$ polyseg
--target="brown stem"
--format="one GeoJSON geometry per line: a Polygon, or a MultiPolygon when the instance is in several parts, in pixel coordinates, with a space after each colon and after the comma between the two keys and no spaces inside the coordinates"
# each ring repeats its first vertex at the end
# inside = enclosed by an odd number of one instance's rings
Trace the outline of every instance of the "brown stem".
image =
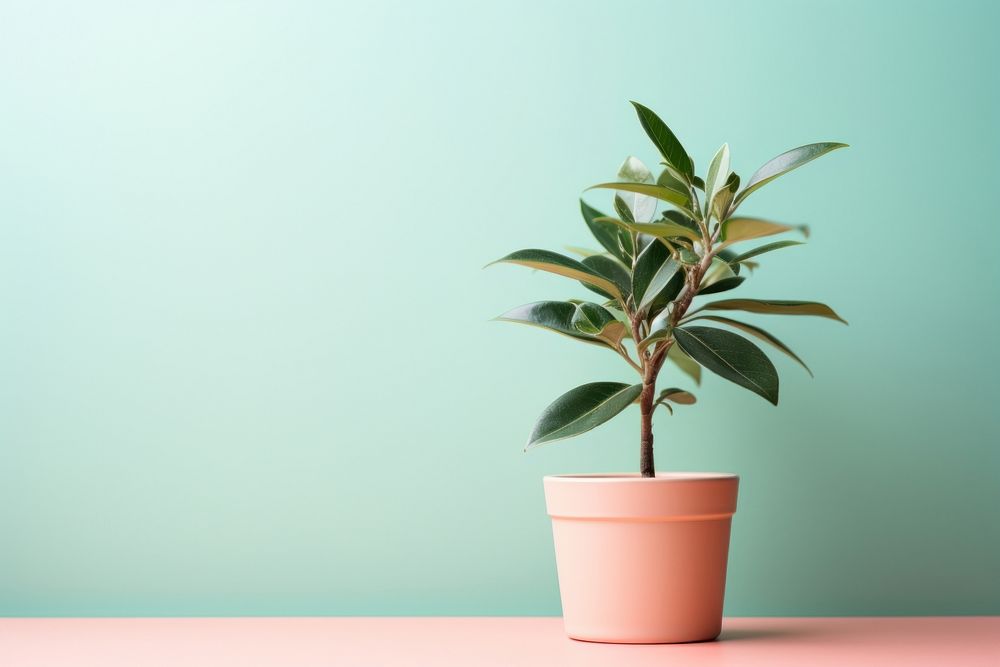
{"type": "Polygon", "coordinates": [[[654,403],[655,385],[655,375],[648,371],[644,379],[642,392],[640,396],[641,424],[641,438],[640,469],[642,477],[647,478],[655,477],[655,469],[653,447],[653,441],[652,418],[655,407],[654,403]]]}
{"type": "MultiPolygon", "coordinates": [[[[640,458],[640,475],[645,478],[655,478],[655,469],[653,445],[654,439],[652,427],[653,413],[655,409],[655,395],[656,381],[670,347],[674,341],[668,340],[656,344],[655,351],[645,350],[639,353],[639,361],[643,382],[643,387],[639,399],[641,413],[640,458]]],[[[711,246],[714,239],[707,234],[707,229],[702,229],[705,234],[706,253],[700,262],[687,273],[685,289],[675,303],[670,322],[671,326],[676,326],[688,309],[696,293],[702,277],[710,265],[714,253],[711,246]]],[[[630,309],[627,311],[631,324],[633,339],[637,345],[641,338],[642,318],[630,309]]],[[[633,271],[636,264],[633,259],[633,271]]]]}

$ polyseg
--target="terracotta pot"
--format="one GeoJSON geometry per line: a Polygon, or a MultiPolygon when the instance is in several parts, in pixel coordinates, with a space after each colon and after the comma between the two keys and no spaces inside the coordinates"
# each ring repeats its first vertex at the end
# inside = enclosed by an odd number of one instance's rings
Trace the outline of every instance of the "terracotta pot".
{"type": "Polygon", "coordinates": [[[738,476],[724,473],[665,473],[651,479],[625,474],[548,476],[543,479],[548,512],[552,519],[558,574],[566,632],[572,639],[617,643],[669,643],[713,640],[720,633],[731,520],[736,508],[738,476]]]}

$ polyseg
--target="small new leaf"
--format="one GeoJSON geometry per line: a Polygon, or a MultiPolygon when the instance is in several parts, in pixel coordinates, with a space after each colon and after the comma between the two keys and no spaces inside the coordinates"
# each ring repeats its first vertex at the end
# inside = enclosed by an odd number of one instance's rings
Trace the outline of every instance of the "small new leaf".
{"type": "Polygon", "coordinates": [[[706,215],[711,213],[711,204],[715,195],[725,188],[729,178],[730,168],[730,157],[728,144],[723,144],[711,162],[705,186],[705,198],[707,210],[706,215]]]}
{"type": "Polygon", "coordinates": [[[670,401],[682,405],[691,405],[696,403],[696,397],[689,392],[675,387],[662,390],[656,402],[670,401]]]}

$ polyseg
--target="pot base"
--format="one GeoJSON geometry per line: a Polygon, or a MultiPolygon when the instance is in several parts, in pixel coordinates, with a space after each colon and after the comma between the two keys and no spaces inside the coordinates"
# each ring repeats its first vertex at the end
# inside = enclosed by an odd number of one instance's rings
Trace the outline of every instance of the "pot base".
{"type": "Polygon", "coordinates": [[[568,637],[573,640],[588,643],[615,644],[652,645],[671,644],[701,643],[714,641],[718,639],[719,633],[717,633],[713,636],[702,639],[684,639],[672,640],[655,638],[631,640],[625,640],[620,638],[604,637],[589,637],[577,636],[567,633],[568,637]]]}

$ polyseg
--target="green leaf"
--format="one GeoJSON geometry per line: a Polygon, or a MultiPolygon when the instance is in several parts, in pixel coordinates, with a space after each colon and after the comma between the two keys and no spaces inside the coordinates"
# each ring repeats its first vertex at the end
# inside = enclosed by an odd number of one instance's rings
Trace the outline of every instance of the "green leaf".
{"type": "Polygon", "coordinates": [[[581,260],[582,264],[596,273],[612,281],[618,288],[623,297],[627,297],[631,292],[631,277],[628,269],[618,261],[609,257],[601,255],[595,255],[581,260]]]}
{"type": "Polygon", "coordinates": [[[722,256],[717,256],[712,258],[710,266],[703,277],[700,286],[703,288],[712,285],[720,280],[738,275],[722,256]]]}
{"type": "Polygon", "coordinates": [[[802,359],[783,343],[767,331],[753,325],[721,316],[704,315],[693,318],[688,321],[703,320],[709,320],[728,325],[741,330],[769,343],[787,355],[798,363],[813,377],[812,372],[802,359]]]}
{"type": "Polygon", "coordinates": [[[686,228],[700,237],[701,233],[697,223],[692,218],[678,210],[672,209],[663,212],[662,217],[663,221],[675,224],[686,228]]]}
{"type": "MultiPolygon", "coordinates": [[[[629,210],[634,222],[649,222],[656,216],[657,200],[648,196],[632,192],[626,192],[619,195],[629,210]]],[[[654,179],[652,174],[645,164],[636,158],[629,156],[619,168],[617,175],[619,181],[624,182],[654,184],[654,179]]]]}
{"type": "MultiPolygon", "coordinates": [[[[678,185],[673,188],[688,193],[690,187],[687,175],[677,169],[664,160],[659,163],[678,185]]],[[[697,185],[701,180],[696,176],[691,179],[691,185],[697,185]]],[[[663,184],[666,185],[666,180],[665,178],[663,184]]],[[[668,185],[666,187],[672,187],[668,185]]]]}
{"type": "MultiPolygon", "coordinates": [[[[652,332],[640,341],[637,346],[638,351],[641,353],[651,345],[667,339],[672,335],[672,328],[663,321],[658,321],[651,327],[652,332]]],[[[667,313],[662,313],[662,315],[667,315],[667,313]]]]}
{"type": "Polygon", "coordinates": [[[609,182],[592,185],[586,190],[597,189],[608,189],[633,193],[644,195],[667,202],[686,209],[690,201],[687,194],[661,185],[623,182],[609,182]]]}
{"type": "Polygon", "coordinates": [[[689,392],[679,388],[673,387],[662,390],[656,402],[668,400],[675,403],[683,405],[691,405],[696,403],[696,397],[689,392]]]}
{"type": "Polygon", "coordinates": [[[808,236],[808,227],[804,225],[796,226],[786,225],[756,218],[738,217],[732,217],[722,223],[721,238],[723,242],[720,247],[724,248],[734,243],[796,230],[801,231],[804,236],[808,236]]]}
{"type": "MultiPolygon", "coordinates": [[[[687,194],[688,185],[681,179],[674,175],[677,172],[671,167],[665,167],[657,179],[656,184],[666,188],[687,194]]],[[[685,207],[689,207],[690,203],[690,198],[688,197],[685,207]]]]}
{"type": "Polygon", "coordinates": [[[703,295],[725,292],[734,289],[744,282],[746,278],[737,276],[730,276],[719,280],[709,285],[704,286],[698,290],[697,295],[703,295]]]}
{"type": "Polygon", "coordinates": [[[734,257],[729,262],[731,265],[740,263],[753,257],[769,252],[787,247],[803,245],[803,242],[787,240],[769,243],[734,257]]]}
{"type": "Polygon", "coordinates": [[[684,273],[680,264],[668,256],[667,259],[662,262],[648,281],[641,297],[637,297],[639,302],[637,308],[638,313],[655,312],[656,308],[649,310],[651,306],[659,305],[661,308],[676,297],[684,283],[684,273]]]}
{"type": "Polygon", "coordinates": [[[816,316],[836,320],[846,324],[848,323],[838,315],[828,306],[819,302],[788,300],[729,299],[705,304],[697,310],[738,310],[761,314],[816,316]]]}
{"type": "Polygon", "coordinates": [[[699,263],[701,258],[694,252],[686,248],[681,248],[678,254],[680,260],[683,264],[691,266],[699,263]]]}
{"type": "Polygon", "coordinates": [[[735,204],[738,206],[747,196],[770,181],[836,149],[847,147],[847,144],[832,142],[825,142],[806,145],[788,151],[767,162],[752,175],[745,188],[736,198],[735,204]]]}
{"type": "Polygon", "coordinates": [[[660,221],[649,223],[628,223],[624,221],[613,218],[598,218],[602,221],[605,221],[631,231],[661,238],[671,238],[680,237],[687,238],[691,240],[701,240],[700,234],[694,231],[688,227],[671,222],[664,221],[660,221]]]}
{"type": "Polygon", "coordinates": [[[530,435],[526,449],[545,443],[580,435],[611,419],[631,404],[638,397],[642,390],[642,384],[629,385],[615,382],[594,382],[577,387],[562,395],[546,408],[538,419],[530,435]]]}
{"type": "Polygon", "coordinates": [[[509,263],[516,264],[569,277],[599,288],[617,298],[622,298],[622,294],[618,288],[612,281],[581,263],[573,259],[551,251],[535,249],[527,249],[514,252],[490,264],[503,263],[509,263]]]}
{"type": "Polygon", "coordinates": [[[712,160],[705,185],[705,201],[709,210],[706,214],[710,211],[714,196],[724,188],[728,182],[730,170],[730,157],[728,144],[724,143],[712,160]]]}
{"type": "Polygon", "coordinates": [[[771,361],[757,346],[739,335],[724,330],[707,327],[695,326],[674,329],[674,336],[679,346],[698,363],[716,374],[761,396],[773,404],[777,406],[779,381],[777,373],[771,361]]]}
{"type": "Polygon", "coordinates": [[[716,219],[720,221],[726,220],[731,211],[732,203],[739,188],[740,178],[735,172],[731,173],[727,182],[723,188],[714,195],[712,205],[712,212],[716,219]]]}
{"type": "Polygon", "coordinates": [[[615,347],[625,334],[624,325],[609,312],[598,305],[587,302],[541,301],[517,307],[496,318],[497,320],[524,324],[550,330],[581,341],[597,345],[615,347]],[[592,333],[584,332],[576,323],[581,307],[586,308],[589,313],[588,320],[593,324],[595,329],[592,333]],[[604,310],[605,314],[595,311],[594,307],[604,310]]]}
{"type": "Polygon", "coordinates": [[[590,206],[581,199],[580,204],[583,217],[594,238],[609,252],[627,264],[631,264],[632,260],[630,255],[626,252],[626,248],[631,247],[631,239],[628,233],[621,230],[618,226],[606,221],[607,216],[590,206]],[[622,235],[628,237],[628,246],[624,246],[621,240],[622,235]]]}
{"type": "MultiPolygon", "coordinates": [[[[647,316],[657,314],[663,312],[671,301],[675,300],[684,286],[686,277],[685,273],[682,269],[676,271],[669,279],[667,283],[651,301],[643,306],[647,316]]],[[[659,282],[659,277],[656,275],[647,290],[647,294],[655,294],[656,290],[655,284],[659,282]]],[[[670,268],[665,265],[661,269],[664,276],[669,272],[670,268]]]]}
{"type": "Polygon", "coordinates": [[[667,358],[676,365],[680,371],[687,375],[699,386],[701,382],[701,367],[682,350],[679,345],[671,345],[667,352],[667,358]]]}
{"type": "Polygon", "coordinates": [[[575,304],[576,310],[572,319],[572,325],[580,332],[586,335],[599,335],[610,323],[617,323],[618,321],[609,311],[599,305],[588,302],[580,302],[575,304]]]}
{"type": "Polygon", "coordinates": [[[631,209],[628,204],[620,195],[616,193],[614,199],[614,208],[619,217],[624,221],[630,223],[634,223],[636,221],[631,209]]]}
{"type": "Polygon", "coordinates": [[[660,269],[670,258],[670,252],[662,242],[654,241],[649,244],[638,257],[632,272],[631,283],[631,289],[633,301],[639,303],[643,302],[648,288],[660,269]]]}
{"type": "Polygon", "coordinates": [[[641,124],[647,134],[667,162],[690,179],[694,176],[694,167],[693,162],[669,127],[652,111],[643,105],[633,101],[632,103],[635,108],[641,124]]]}

